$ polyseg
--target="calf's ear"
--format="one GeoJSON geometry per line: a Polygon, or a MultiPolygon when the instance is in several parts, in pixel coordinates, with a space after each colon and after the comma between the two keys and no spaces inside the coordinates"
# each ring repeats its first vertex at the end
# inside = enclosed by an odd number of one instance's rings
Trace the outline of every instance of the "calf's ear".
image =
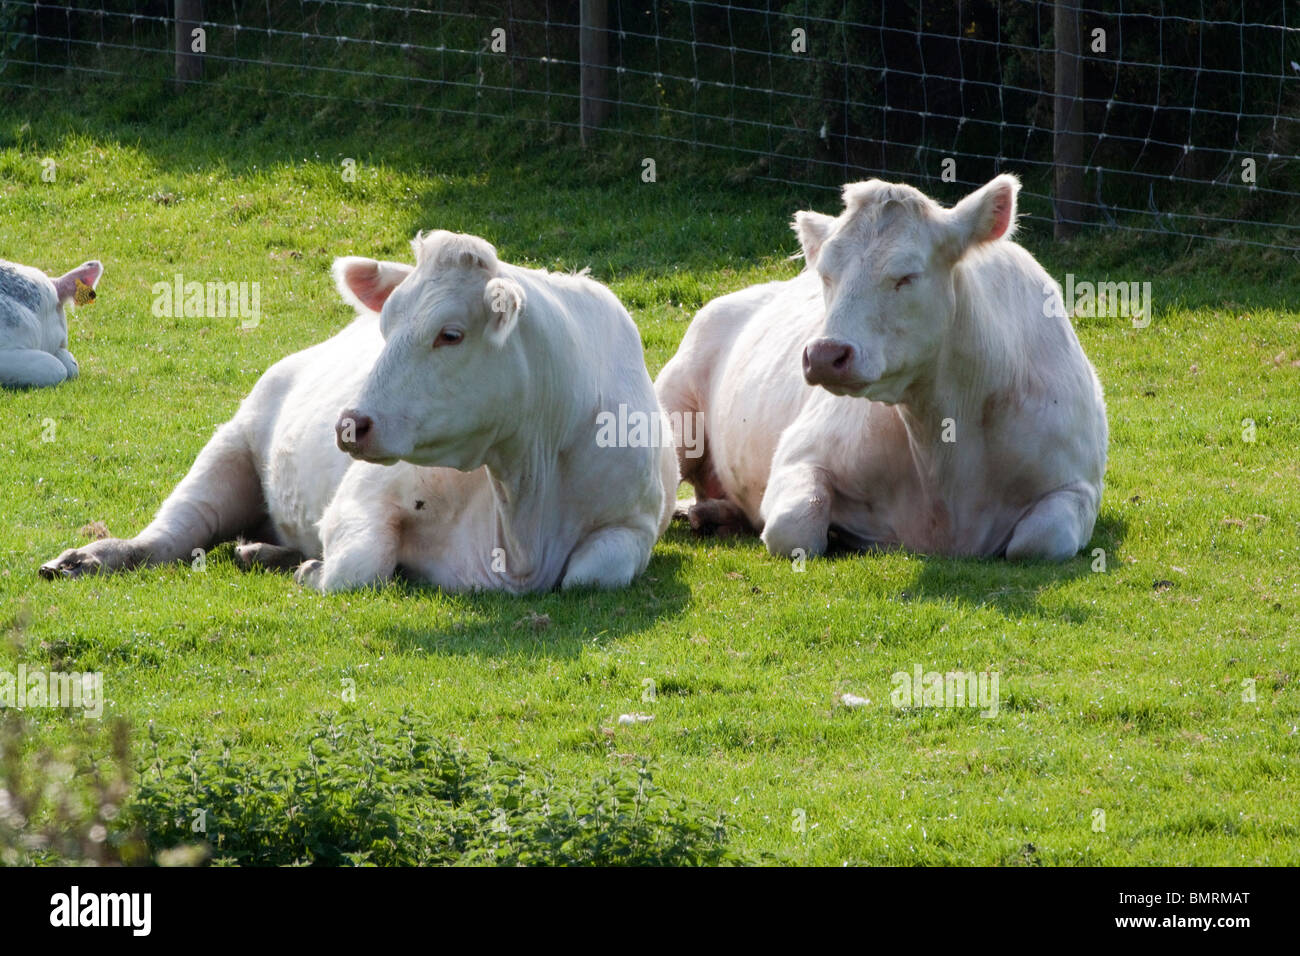
{"type": "Polygon", "coordinates": [[[53,280],[60,304],[64,305],[78,300],[77,294],[78,282],[93,290],[103,273],[103,266],[97,259],[86,262],[65,274],[53,280]]]}
{"type": "Polygon", "coordinates": [[[791,226],[801,242],[803,256],[809,268],[814,266],[820,253],[822,246],[829,235],[835,221],[834,217],[810,211],[799,211],[794,216],[791,226]]]}
{"type": "Polygon", "coordinates": [[[379,312],[391,293],[413,270],[412,266],[400,263],[348,256],[335,259],[332,269],[336,287],[344,301],[358,308],[379,312]]]}
{"type": "Polygon", "coordinates": [[[504,277],[494,277],[486,283],[484,294],[484,302],[488,311],[487,334],[488,340],[498,347],[503,345],[516,325],[525,305],[525,296],[522,287],[512,279],[504,277]]]}
{"type": "Polygon", "coordinates": [[[963,199],[947,213],[951,244],[954,258],[958,258],[970,247],[1010,236],[1015,231],[1016,203],[1020,185],[1018,178],[1010,174],[1002,174],[963,199]]]}

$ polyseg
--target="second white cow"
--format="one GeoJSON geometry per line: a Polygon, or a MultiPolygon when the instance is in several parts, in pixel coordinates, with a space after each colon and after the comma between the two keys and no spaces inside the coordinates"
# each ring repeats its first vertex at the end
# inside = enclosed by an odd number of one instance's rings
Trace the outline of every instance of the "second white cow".
{"type": "Polygon", "coordinates": [[[714,300],[699,312],[655,386],[669,415],[702,415],[704,455],[680,457],[683,475],[697,490],[688,514],[697,530],[755,528],[774,555],[821,554],[832,537],[852,548],[901,547],[923,553],[1063,560],[1077,553],[1091,537],[1103,488],[1108,432],[1102,389],[1065,313],[1059,287],[1029,253],[1008,238],[1014,229],[1018,180],[1002,174],[948,210],[909,186],[872,180],[843,188],[844,210],[838,217],[800,211],[794,222],[808,268],[795,279],[757,286],[714,300]]]}
{"type": "Polygon", "coordinates": [[[245,565],[298,566],[298,580],[327,592],[383,583],[397,571],[448,590],[503,590],[518,593],[581,585],[617,588],[641,573],[671,516],[678,471],[671,443],[601,443],[601,417],[634,412],[648,419],[661,416],[635,324],[611,291],[584,276],[554,274],[502,264],[490,243],[476,237],[434,231],[413,241],[416,266],[358,258],[338,259],[333,269],[340,294],[361,313],[335,337],[278,362],[262,376],[236,413],[213,437],[149,526],[131,540],[106,539],[68,550],[40,568],[48,578],[190,559],[193,550],[243,535],[236,557],[245,565]]]}

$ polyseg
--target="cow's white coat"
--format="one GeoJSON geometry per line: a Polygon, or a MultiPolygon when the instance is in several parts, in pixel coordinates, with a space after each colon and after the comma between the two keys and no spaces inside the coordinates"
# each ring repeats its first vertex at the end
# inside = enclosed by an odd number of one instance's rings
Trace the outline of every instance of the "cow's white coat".
{"type": "Polygon", "coordinates": [[[77,377],[80,369],[68,348],[68,332],[65,308],[74,301],[78,279],[93,290],[103,272],[102,265],[94,259],[55,279],[32,267],[0,260],[0,386],[15,388],[49,387],[77,377]]]}
{"type": "Polygon", "coordinates": [[[396,570],[450,590],[489,589],[524,592],[579,585],[621,587],[642,571],[671,514],[678,473],[672,447],[597,447],[597,415],[623,403],[648,415],[660,414],[636,327],[613,293],[585,276],[551,274],[502,264],[488,242],[440,231],[415,239],[416,266],[354,258],[335,261],[339,292],[361,312],[349,326],[325,342],[283,359],[264,374],[229,422],[221,426],[150,525],[129,542],[109,539],[66,552],[42,568],[48,577],[190,558],[191,550],[243,534],[259,541],[240,551],[252,561],[282,562],[285,554],[305,557],[298,580],[326,591],[360,587],[388,580],[396,570]],[[364,441],[346,432],[361,415],[371,420],[364,441]]]}
{"type": "Polygon", "coordinates": [[[1059,287],[1029,253],[1006,237],[1014,230],[1016,179],[1002,175],[948,210],[908,186],[871,181],[844,187],[845,211],[837,217],[801,212],[795,220],[808,268],[795,279],[756,286],[716,299],[699,312],[655,386],[668,412],[703,414],[706,454],[700,459],[681,458],[683,474],[696,488],[693,525],[749,524],[760,531],[770,551],[781,556],[821,554],[832,532],[851,547],[904,547],[918,552],[1061,560],[1078,552],[1091,536],[1102,495],[1108,427],[1100,384],[1064,312],[1059,287]]]}

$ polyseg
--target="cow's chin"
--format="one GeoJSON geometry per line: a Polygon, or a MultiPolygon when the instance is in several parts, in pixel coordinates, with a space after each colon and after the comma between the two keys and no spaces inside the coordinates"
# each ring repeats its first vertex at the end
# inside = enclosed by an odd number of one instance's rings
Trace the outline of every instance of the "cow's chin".
{"type": "Polygon", "coordinates": [[[896,379],[877,381],[857,393],[857,397],[865,398],[871,401],[891,405],[901,402],[908,382],[896,379]]]}
{"type": "Polygon", "coordinates": [[[384,465],[386,466],[395,464],[403,459],[400,457],[396,457],[380,454],[363,454],[357,451],[352,451],[347,453],[355,460],[373,464],[384,465]]]}
{"type": "Polygon", "coordinates": [[[905,375],[892,375],[867,383],[855,382],[821,383],[821,387],[835,395],[843,397],[863,398],[873,402],[892,405],[901,402],[911,379],[905,375]]]}
{"type": "Polygon", "coordinates": [[[481,465],[481,461],[470,460],[474,457],[460,442],[436,442],[416,446],[409,452],[401,456],[401,460],[422,467],[438,467],[449,468],[461,471],[472,471],[481,465]]]}

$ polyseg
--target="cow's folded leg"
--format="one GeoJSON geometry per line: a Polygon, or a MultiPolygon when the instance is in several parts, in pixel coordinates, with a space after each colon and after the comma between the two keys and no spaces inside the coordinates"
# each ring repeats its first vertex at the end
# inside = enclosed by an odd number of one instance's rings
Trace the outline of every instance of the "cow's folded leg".
{"type": "Polygon", "coordinates": [[[818,556],[826,552],[833,492],[824,470],[814,464],[796,463],[774,467],[761,504],[763,521],[762,540],[772,555],[787,558],[818,556]]]}
{"type": "Polygon", "coordinates": [[[562,589],[577,587],[616,588],[625,586],[646,568],[655,537],[654,533],[641,531],[626,527],[608,527],[590,534],[579,543],[570,556],[561,584],[562,589]]]}
{"type": "Polygon", "coordinates": [[[71,577],[191,559],[194,549],[207,548],[260,524],[265,511],[260,479],[238,423],[232,422],[222,426],[197,457],[189,472],[160,508],[153,521],[133,539],[106,538],[78,548],[69,549],[40,567],[40,574],[46,578],[71,577]]]}
{"type": "Polygon", "coordinates": [[[295,580],[301,585],[326,593],[354,590],[381,585],[392,579],[396,569],[396,544],[385,540],[377,534],[373,534],[367,539],[353,539],[345,543],[326,541],[324,559],[304,562],[295,573],[295,580]]]}
{"type": "Polygon", "coordinates": [[[56,385],[68,379],[68,369],[60,359],[47,352],[34,349],[0,349],[0,385],[13,388],[32,388],[56,385]]]}
{"type": "Polygon", "coordinates": [[[373,501],[373,496],[357,494],[358,487],[378,474],[380,466],[354,467],[349,471],[320,523],[323,548],[322,560],[305,562],[294,576],[300,584],[324,592],[352,590],[381,584],[391,579],[395,573],[400,543],[397,530],[386,513],[367,510],[367,505],[373,501]]]}
{"type": "Polygon", "coordinates": [[[1025,559],[1034,560],[1065,561],[1078,553],[1091,537],[1096,517],[1099,494],[1088,485],[1076,484],[1053,492],[1040,499],[1020,520],[1015,527],[1006,549],[1006,557],[1011,560],[1025,559]]]}
{"type": "Polygon", "coordinates": [[[71,381],[75,379],[79,376],[79,367],[75,359],[67,349],[63,348],[58,351],[55,356],[65,367],[67,374],[67,380],[71,381]]]}

